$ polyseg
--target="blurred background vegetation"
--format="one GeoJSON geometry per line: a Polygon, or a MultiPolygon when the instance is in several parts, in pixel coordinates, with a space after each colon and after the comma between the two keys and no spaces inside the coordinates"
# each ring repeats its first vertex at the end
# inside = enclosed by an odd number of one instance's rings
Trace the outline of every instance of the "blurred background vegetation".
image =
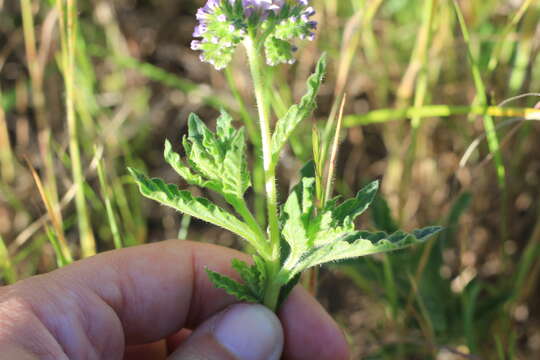
{"type": "MultiPolygon", "coordinates": [[[[386,230],[441,224],[448,228],[440,237],[414,249],[334,265],[318,272],[318,298],[345,329],[356,359],[540,359],[540,315],[538,307],[540,260],[540,129],[535,105],[540,99],[540,2],[533,0],[312,0],[320,26],[315,42],[301,44],[296,65],[278,67],[265,74],[272,87],[274,114],[279,115],[303,93],[307,76],[322,50],[329,54],[330,71],[320,94],[318,112],[297,131],[279,169],[282,198],[304,162],[312,156],[311,127],[318,126],[326,138],[331,137],[337,106],[346,92],[344,126],[337,166],[336,193],[349,196],[375,177],[383,180],[382,192],[371,212],[360,219],[359,227],[386,230]]],[[[241,247],[243,243],[228,233],[180,215],[141,197],[127,175],[126,166],[134,166],[175,183],[179,180],[161,158],[165,137],[179,145],[189,112],[196,112],[212,126],[219,108],[226,108],[254,135],[255,110],[243,52],[238,52],[232,67],[221,73],[198,61],[198,54],[188,49],[200,0],[0,0],[0,283],[6,284],[102,251],[175,237],[241,247]]],[[[257,179],[249,200],[261,218],[265,218],[257,179]]]]}

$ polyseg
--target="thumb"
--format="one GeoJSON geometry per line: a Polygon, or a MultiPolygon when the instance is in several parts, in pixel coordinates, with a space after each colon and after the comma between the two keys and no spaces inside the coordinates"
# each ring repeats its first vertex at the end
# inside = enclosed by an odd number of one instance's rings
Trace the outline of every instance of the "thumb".
{"type": "Polygon", "coordinates": [[[192,334],[168,359],[175,360],[279,360],[283,349],[283,331],[276,315],[264,306],[253,304],[235,304],[210,318],[195,330],[192,334]]]}

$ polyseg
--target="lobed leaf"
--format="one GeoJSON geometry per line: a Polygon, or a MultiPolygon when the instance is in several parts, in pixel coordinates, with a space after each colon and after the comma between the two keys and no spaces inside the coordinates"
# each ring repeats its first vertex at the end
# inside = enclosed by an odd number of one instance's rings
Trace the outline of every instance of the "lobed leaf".
{"type": "Polygon", "coordinates": [[[402,231],[398,231],[390,235],[383,232],[379,232],[373,233],[365,231],[360,231],[354,232],[330,242],[323,246],[311,249],[295,267],[294,272],[297,273],[303,271],[308,268],[330,262],[385,252],[398,250],[416,244],[421,243],[442,230],[442,227],[434,226],[415,230],[410,234],[402,231]]]}
{"type": "Polygon", "coordinates": [[[307,92],[302,98],[299,104],[292,105],[284,116],[278,120],[272,139],[272,160],[275,165],[278,161],[281,150],[298,124],[312,113],[316,106],[316,101],[315,101],[326,71],[326,56],[324,53],[317,63],[315,72],[308,78],[307,85],[307,92]]]}
{"type": "Polygon", "coordinates": [[[222,191],[222,186],[217,181],[213,180],[206,180],[201,176],[192,172],[187,165],[185,165],[181,159],[180,155],[172,150],[172,146],[170,142],[166,139],[164,149],[164,157],[167,163],[189,184],[207,188],[211,190],[215,191],[219,193],[222,191]]]}
{"type": "Polygon", "coordinates": [[[294,186],[290,194],[281,211],[282,236],[286,243],[288,250],[287,259],[284,264],[284,268],[288,269],[292,267],[309,247],[309,233],[310,225],[314,212],[315,179],[311,176],[313,168],[311,161],[302,170],[303,176],[298,184],[294,186]]]}
{"type": "Polygon", "coordinates": [[[282,248],[287,249],[281,254],[286,259],[283,263],[281,273],[283,283],[289,282],[299,273],[310,267],[326,263],[383,252],[397,250],[423,241],[440,231],[441,227],[429,227],[409,233],[398,231],[390,235],[384,232],[373,233],[365,231],[355,231],[354,226],[354,219],[366,210],[374,199],[379,186],[378,181],[372,182],[359,191],[356,197],[339,204],[339,197],[329,200],[323,209],[316,209],[313,201],[315,194],[315,172],[313,162],[308,162],[301,172],[302,177],[300,181],[292,190],[281,212],[282,248]]]}
{"type": "Polygon", "coordinates": [[[181,190],[175,184],[166,184],[160,179],[151,179],[135,169],[130,168],[128,169],[138,185],[142,194],[149,198],[176,209],[181,212],[202,220],[216,225],[235,233],[250,243],[260,253],[265,253],[266,249],[262,248],[263,244],[259,243],[255,234],[249,226],[230,213],[219,207],[207,199],[200,197],[194,197],[189,191],[181,190]]]}
{"type": "Polygon", "coordinates": [[[341,223],[347,218],[353,220],[364,212],[370,205],[373,201],[378,190],[379,186],[379,181],[377,180],[370,183],[358,192],[355,198],[349,199],[344,202],[336,208],[333,212],[333,216],[335,220],[341,223]]]}
{"type": "Polygon", "coordinates": [[[207,267],[206,271],[210,279],[215,287],[223,289],[229,294],[235,296],[238,300],[256,303],[259,303],[260,301],[257,297],[253,295],[249,287],[234,280],[226,276],[210,270],[207,267]]]}
{"type": "Polygon", "coordinates": [[[165,154],[167,160],[183,178],[187,181],[199,186],[204,186],[225,196],[233,196],[241,199],[251,183],[245,151],[246,147],[244,129],[236,130],[232,125],[232,117],[222,109],[221,115],[217,120],[216,133],[211,132],[197,115],[191,114],[188,121],[189,135],[183,139],[183,143],[190,167],[197,173],[192,173],[181,161],[179,155],[172,152],[167,142],[165,154]]]}
{"type": "Polygon", "coordinates": [[[259,264],[249,265],[245,262],[237,259],[232,259],[232,267],[238,272],[244,283],[250,290],[253,295],[262,301],[264,294],[265,285],[266,281],[265,274],[264,261],[260,258],[259,264]],[[261,270],[260,264],[264,265],[261,270]]]}

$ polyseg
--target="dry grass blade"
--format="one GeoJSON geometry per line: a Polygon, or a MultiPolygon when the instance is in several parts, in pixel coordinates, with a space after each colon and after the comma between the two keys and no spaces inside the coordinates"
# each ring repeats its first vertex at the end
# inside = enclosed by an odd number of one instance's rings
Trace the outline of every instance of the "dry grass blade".
{"type": "Polygon", "coordinates": [[[62,223],[59,215],[58,214],[58,210],[53,207],[47,194],[45,191],[42,181],[38,174],[34,168],[28,160],[26,160],[28,167],[30,170],[38,190],[41,198],[45,206],[50,219],[52,224],[55,231],[55,235],[60,245],[61,255],[70,263],[73,259],[70,251],[63,232],[62,223]]]}
{"type": "Polygon", "coordinates": [[[335,171],[336,163],[339,150],[340,136],[342,128],[343,120],[343,112],[347,97],[344,93],[341,103],[334,136],[329,165],[326,178],[326,188],[323,200],[323,204],[332,196],[335,171]]]}

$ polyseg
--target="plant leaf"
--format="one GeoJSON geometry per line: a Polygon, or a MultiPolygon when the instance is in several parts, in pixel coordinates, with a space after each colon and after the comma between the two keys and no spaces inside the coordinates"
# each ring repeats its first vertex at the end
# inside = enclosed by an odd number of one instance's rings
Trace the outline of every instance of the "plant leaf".
{"type": "Polygon", "coordinates": [[[284,116],[277,123],[272,139],[272,160],[275,165],[278,161],[281,150],[294,130],[301,121],[310,115],[316,106],[316,97],[326,72],[326,54],[323,54],[317,63],[315,72],[308,78],[307,85],[307,91],[298,105],[292,105],[284,116]]]}
{"type": "Polygon", "coordinates": [[[189,191],[181,190],[175,184],[166,184],[160,179],[151,179],[146,176],[137,170],[129,167],[128,169],[138,185],[142,194],[148,198],[155,200],[165,205],[169,206],[189,215],[224,228],[240,236],[250,243],[260,253],[266,253],[266,249],[257,241],[257,237],[250,227],[236,217],[213,203],[207,199],[200,197],[194,197],[189,191]]]}
{"type": "Polygon", "coordinates": [[[188,137],[183,140],[184,147],[190,167],[198,174],[192,173],[181,161],[179,155],[172,152],[166,142],[165,156],[167,160],[184,179],[196,185],[206,187],[223,195],[227,200],[229,196],[241,199],[251,183],[247,162],[245,136],[243,128],[236,130],[232,125],[232,117],[222,109],[221,116],[217,119],[216,134],[212,133],[197,115],[191,114],[188,121],[189,133],[188,137]]]}
{"type": "Polygon", "coordinates": [[[309,245],[309,236],[308,231],[314,210],[315,181],[314,177],[310,176],[313,172],[313,162],[309,162],[302,170],[302,177],[299,183],[294,186],[290,194],[281,211],[282,236],[288,247],[288,254],[284,254],[287,258],[284,264],[285,269],[292,269],[304,252],[308,251],[309,245]]]}
{"type": "Polygon", "coordinates": [[[207,188],[216,192],[221,193],[222,191],[222,186],[217,181],[211,180],[206,180],[201,176],[192,172],[187,165],[185,165],[181,159],[180,155],[172,150],[172,144],[166,139],[164,149],[164,157],[167,163],[189,184],[207,188]]]}
{"type": "Polygon", "coordinates": [[[261,256],[255,255],[253,257],[254,261],[254,265],[257,269],[258,276],[259,292],[262,299],[264,297],[264,293],[268,279],[266,265],[264,260],[261,256]]]}
{"type": "Polygon", "coordinates": [[[370,183],[358,192],[355,198],[349,199],[344,202],[336,208],[333,212],[333,216],[336,221],[343,223],[347,217],[353,220],[364,212],[370,205],[374,199],[379,187],[379,181],[377,180],[370,183]]]}
{"type": "Polygon", "coordinates": [[[241,199],[251,184],[249,172],[248,170],[245,149],[245,138],[244,129],[242,129],[235,131],[231,139],[228,139],[227,149],[225,155],[222,165],[222,173],[223,193],[233,195],[241,199]]]}
{"type": "Polygon", "coordinates": [[[206,271],[210,279],[215,287],[223,289],[229,294],[235,296],[238,300],[256,303],[260,302],[258,298],[253,295],[249,287],[236,281],[231,278],[213,271],[206,268],[206,271]]]}
{"type": "Polygon", "coordinates": [[[402,231],[398,231],[390,235],[383,232],[379,232],[373,233],[365,231],[359,231],[350,233],[326,244],[320,247],[311,249],[295,267],[294,272],[300,272],[310,267],[334,261],[336,261],[373,254],[397,250],[422,242],[441,231],[443,227],[431,226],[419,230],[415,230],[410,234],[402,231]]]}
{"type": "Polygon", "coordinates": [[[261,283],[261,274],[259,268],[256,264],[249,266],[246,262],[236,259],[232,259],[232,266],[240,275],[245,284],[250,290],[253,296],[254,296],[261,302],[262,302],[265,283],[261,283]]]}

